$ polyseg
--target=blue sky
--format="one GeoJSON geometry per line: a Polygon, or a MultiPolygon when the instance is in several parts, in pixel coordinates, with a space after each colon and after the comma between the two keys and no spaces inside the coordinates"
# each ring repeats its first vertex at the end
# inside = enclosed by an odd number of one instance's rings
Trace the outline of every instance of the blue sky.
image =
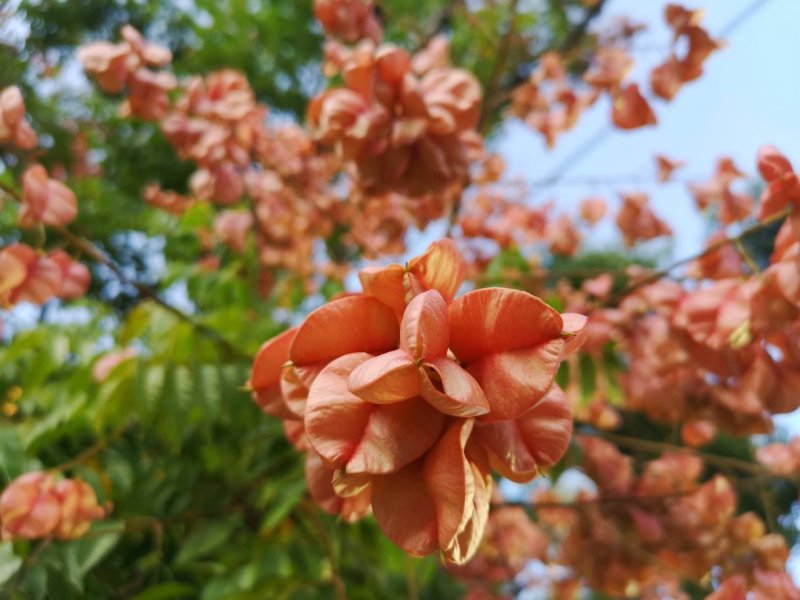
{"type": "MultiPolygon", "coordinates": [[[[762,4],[725,37],[728,46],[708,59],[703,78],[684,87],[671,103],[654,102],[659,126],[630,132],[615,131],[590,153],[563,170],[563,181],[598,177],[613,178],[634,175],[646,178],[654,172],[652,156],[658,152],[687,162],[681,178],[703,180],[711,175],[717,156],[730,155],[744,172],[755,174],[755,154],[760,145],[771,143],[787,154],[797,166],[800,161],[800,70],[797,66],[800,44],[797,26],[800,21],[800,0],[762,0],[762,4]]],[[[496,146],[509,164],[509,174],[533,182],[550,177],[579,148],[609,122],[609,106],[601,102],[586,113],[574,130],[562,135],[554,151],[547,151],[541,136],[518,122],[507,125],[496,146]]],[[[701,249],[709,231],[709,224],[699,216],[683,182],[664,186],[635,184],[621,188],[648,190],[657,213],[672,225],[675,235],[669,251],[677,258],[693,254],[701,249]]],[[[607,21],[617,15],[626,15],[651,26],[634,45],[648,50],[634,54],[637,64],[631,76],[645,82],[650,69],[664,58],[658,48],[668,48],[669,35],[660,15],[666,2],[655,0],[610,0],[602,21],[607,21]]],[[[598,193],[615,202],[620,185],[562,185],[541,190],[531,189],[535,203],[555,199],[560,210],[575,211],[580,198],[598,193]]],[[[701,0],[687,5],[706,8],[705,25],[714,37],[753,4],[754,0],[701,0]]],[[[777,417],[778,427],[793,435],[800,435],[800,413],[777,417]]],[[[800,548],[794,547],[788,569],[796,581],[800,581],[800,548]]],[[[614,243],[609,228],[603,229],[600,244],[614,243]]]]}
{"type": "MultiPolygon", "coordinates": [[[[634,174],[644,178],[653,173],[652,155],[660,153],[687,161],[687,167],[679,174],[684,178],[703,180],[710,176],[717,156],[731,155],[742,170],[754,174],[755,153],[760,145],[771,142],[800,163],[800,71],[796,64],[800,46],[797,24],[800,20],[800,0],[763,0],[760,8],[752,12],[726,39],[728,46],[707,60],[705,76],[683,88],[671,103],[654,101],[659,126],[628,132],[616,130],[591,152],[562,172],[565,182],[571,178],[628,176],[634,174]]],[[[518,122],[509,124],[498,140],[497,148],[508,160],[510,174],[532,182],[550,177],[566,158],[609,122],[609,106],[601,101],[583,116],[577,127],[560,138],[554,151],[548,152],[540,135],[518,122]]],[[[698,217],[684,183],[663,186],[640,184],[621,187],[649,191],[657,213],[672,225],[676,236],[670,251],[680,257],[700,250],[708,232],[708,224],[698,217]]],[[[649,70],[663,59],[669,45],[669,33],[661,18],[664,2],[656,0],[611,0],[598,26],[616,16],[627,15],[650,26],[634,45],[644,50],[633,53],[637,61],[631,78],[645,83],[649,70]]],[[[619,185],[565,185],[532,191],[535,203],[555,199],[560,210],[575,210],[578,200],[590,194],[600,194],[615,202],[619,185]]],[[[687,5],[706,8],[704,24],[715,38],[755,0],[702,0],[687,5]]]]}

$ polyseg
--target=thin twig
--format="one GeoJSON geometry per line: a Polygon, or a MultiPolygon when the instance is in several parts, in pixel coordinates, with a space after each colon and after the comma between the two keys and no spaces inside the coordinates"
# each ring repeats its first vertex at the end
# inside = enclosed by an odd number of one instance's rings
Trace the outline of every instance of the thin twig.
{"type": "Polygon", "coordinates": [[[609,432],[591,432],[579,431],[585,435],[594,435],[605,439],[621,447],[659,454],[663,452],[680,452],[692,454],[702,459],[707,463],[724,468],[731,468],[757,475],[766,475],[771,474],[769,470],[762,466],[754,463],[732,457],[710,454],[688,447],[621,435],[609,432]]]}
{"type": "MultiPolygon", "coordinates": [[[[140,296],[151,301],[193,327],[197,331],[212,339],[234,357],[245,360],[253,358],[240,350],[217,331],[198,321],[194,318],[161,298],[156,291],[144,284],[136,281],[127,276],[115,261],[89,240],[74,234],[64,227],[54,227],[53,230],[72,247],[84,254],[94,261],[103,265],[109,269],[120,282],[136,289],[140,296]]],[[[17,202],[22,202],[19,192],[7,184],[0,182],[0,189],[17,202]]]]}
{"type": "Polygon", "coordinates": [[[551,178],[545,178],[533,181],[529,185],[533,191],[551,187],[577,186],[596,187],[602,186],[649,185],[667,186],[672,185],[689,185],[701,182],[700,178],[684,176],[680,177],[674,176],[665,181],[654,175],[622,174],[609,176],[593,175],[579,175],[555,179],[551,178]]]}
{"type": "Polygon", "coordinates": [[[730,244],[740,243],[746,238],[788,217],[792,209],[786,209],[759,222],[745,229],[735,236],[723,239],[708,246],[702,251],[694,255],[680,259],[666,267],[632,283],[617,294],[612,295],[602,306],[613,306],[625,297],[636,291],[669,275],[672,270],[702,258],[730,244]]]}
{"type": "Polygon", "coordinates": [[[138,425],[138,421],[131,421],[119,427],[107,436],[101,438],[91,446],[72,458],[47,470],[52,471],[65,471],[81,464],[87,461],[102,452],[109,444],[118,439],[125,433],[138,425]]]}
{"type": "Polygon", "coordinates": [[[761,269],[755,261],[744,245],[742,240],[738,238],[734,243],[735,248],[739,254],[748,266],[752,274],[760,273],[761,269]]]}
{"type": "Polygon", "coordinates": [[[414,560],[410,555],[406,555],[405,560],[406,581],[408,596],[408,600],[419,600],[419,585],[417,581],[417,577],[414,560]]]}
{"type": "Polygon", "coordinates": [[[306,500],[302,505],[305,509],[327,556],[331,567],[331,578],[334,588],[337,600],[347,600],[346,587],[339,571],[339,563],[336,551],[333,543],[323,524],[319,520],[319,512],[315,504],[308,505],[306,500]]]}
{"type": "MultiPolygon", "coordinates": [[[[604,144],[616,130],[611,124],[605,124],[595,132],[577,148],[566,157],[551,171],[551,175],[546,177],[546,181],[555,182],[561,179],[565,173],[573,168],[584,158],[593,152],[597,148],[604,144]]],[[[772,0],[755,0],[746,7],[722,28],[718,34],[721,39],[728,36],[745,23],[772,0]]],[[[649,101],[653,98],[645,98],[649,101]]]]}
{"type": "Polygon", "coordinates": [[[25,573],[36,564],[43,553],[50,545],[53,540],[52,534],[41,541],[32,552],[28,555],[19,569],[15,574],[13,580],[5,590],[9,598],[15,597],[14,594],[21,583],[23,582],[25,573]]]}
{"type": "Polygon", "coordinates": [[[657,501],[663,501],[687,496],[696,492],[700,487],[696,486],[689,489],[683,490],[679,490],[662,494],[642,495],[633,494],[614,496],[598,496],[563,502],[555,501],[539,502],[535,501],[527,502],[505,502],[493,505],[496,506],[521,506],[529,508],[537,509],[560,508],[577,510],[588,506],[608,504],[627,504],[650,503],[657,501]]]}
{"type": "MultiPolygon", "coordinates": [[[[570,52],[576,48],[586,34],[590,25],[601,13],[606,4],[607,0],[599,0],[594,6],[587,10],[583,17],[567,34],[561,43],[554,46],[549,46],[538,51],[530,57],[528,62],[534,63],[540,59],[545,54],[550,51],[554,51],[562,55],[570,52]]],[[[517,86],[527,80],[527,76],[517,75],[503,85],[503,91],[507,94],[517,86]]]]}

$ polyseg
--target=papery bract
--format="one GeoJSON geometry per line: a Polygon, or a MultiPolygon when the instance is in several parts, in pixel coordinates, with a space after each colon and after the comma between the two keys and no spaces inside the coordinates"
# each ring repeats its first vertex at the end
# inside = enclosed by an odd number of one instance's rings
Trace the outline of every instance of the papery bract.
{"type": "Polygon", "coordinates": [[[600,221],[605,215],[607,211],[607,205],[604,199],[600,198],[587,198],[582,200],[580,206],[580,212],[581,218],[591,225],[593,225],[600,221]]]}
{"type": "Polygon", "coordinates": [[[621,129],[629,130],[657,124],[657,119],[647,100],[641,94],[637,84],[632,83],[621,89],[619,93],[613,98],[612,113],[612,121],[615,126],[621,129]]]}
{"type": "Polygon", "coordinates": [[[55,492],[56,482],[50,475],[42,472],[31,472],[23,475],[12,481],[0,496],[0,537],[5,541],[17,539],[32,539],[43,538],[55,532],[61,517],[61,508],[59,499],[55,492]]]}
{"type": "Polygon", "coordinates": [[[61,269],[61,284],[56,296],[64,300],[70,300],[79,298],[86,294],[91,283],[91,275],[89,269],[83,264],[71,258],[67,253],[62,250],[56,250],[48,255],[49,260],[53,261],[61,269]]]}
{"type": "Polygon", "coordinates": [[[648,240],[661,236],[671,234],[671,228],[663,221],[647,206],[649,199],[645,194],[641,193],[622,193],[623,205],[616,217],[616,223],[623,235],[626,246],[633,246],[636,242],[648,240]]]}
{"type": "Polygon", "coordinates": [[[89,529],[92,522],[103,518],[106,513],[105,509],[98,504],[96,494],[90,485],[84,481],[71,479],[65,479],[55,484],[54,493],[60,504],[60,519],[54,535],[60,540],[72,540],[83,536],[89,529]]]}
{"type": "Polygon", "coordinates": [[[389,538],[408,553],[418,557],[440,549],[447,560],[459,564],[468,561],[478,548],[488,516],[492,482],[485,465],[472,460],[465,451],[473,423],[470,419],[457,421],[451,425],[439,441],[425,457],[410,464],[396,473],[375,478],[373,482],[373,509],[379,526],[389,538]]]}
{"type": "Polygon", "coordinates": [[[68,224],[74,220],[77,214],[77,200],[72,190],[62,183],[49,177],[44,167],[37,163],[28,167],[22,176],[23,185],[22,206],[19,216],[20,227],[32,227],[40,223],[51,226],[60,227],[68,224]]]}
{"type": "Polygon", "coordinates": [[[0,144],[11,143],[22,149],[32,149],[38,144],[37,134],[25,119],[26,108],[21,92],[17,86],[10,86],[0,91],[0,144]]]}
{"type": "Polygon", "coordinates": [[[489,412],[489,406],[483,392],[473,377],[447,356],[449,337],[449,325],[446,302],[436,290],[429,290],[418,295],[408,304],[401,323],[400,334],[400,348],[395,351],[376,357],[360,365],[349,377],[348,386],[351,391],[367,401],[381,404],[388,404],[420,396],[439,411],[452,416],[467,417],[483,415],[489,412]]]}
{"type": "Polygon", "coordinates": [[[487,288],[470,292],[459,298],[450,307],[450,347],[484,391],[490,406],[490,412],[481,418],[494,421],[513,419],[525,413],[545,394],[552,384],[564,345],[562,337],[563,323],[560,314],[536,297],[520,291],[498,288],[487,288]]]}
{"type": "Polygon", "coordinates": [[[554,384],[544,397],[524,414],[512,420],[486,423],[477,422],[473,436],[474,440],[487,451],[493,467],[504,476],[514,481],[523,482],[531,480],[545,468],[552,466],[560,459],[566,450],[572,434],[572,415],[565,401],[563,391],[554,384]]]}
{"type": "Polygon", "coordinates": [[[6,267],[8,271],[0,274],[0,304],[11,305],[21,302],[30,302],[34,304],[41,304],[57,296],[62,288],[63,280],[63,274],[61,266],[54,260],[46,256],[42,256],[25,244],[14,244],[0,250],[0,266],[6,267]]]}
{"type": "Polygon", "coordinates": [[[371,358],[367,353],[354,353],[334,360],[316,377],[310,389],[304,420],[309,441],[314,448],[331,466],[342,469],[346,474],[383,474],[395,472],[425,453],[438,440],[444,421],[443,415],[418,397],[387,404],[378,404],[365,401],[348,391],[348,378],[354,370],[371,358]]]}
{"type": "Polygon", "coordinates": [[[328,35],[336,36],[347,42],[353,43],[363,38],[367,38],[379,43],[383,36],[382,27],[375,13],[374,3],[370,0],[314,0],[314,13],[328,35]]]}

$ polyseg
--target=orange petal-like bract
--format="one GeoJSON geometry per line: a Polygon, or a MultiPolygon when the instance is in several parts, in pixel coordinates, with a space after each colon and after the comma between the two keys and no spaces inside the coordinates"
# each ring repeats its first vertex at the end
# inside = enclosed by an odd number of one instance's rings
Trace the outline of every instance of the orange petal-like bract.
{"type": "Polygon", "coordinates": [[[446,238],[432,244],[424,254],[409,261],[408,270],[419,283],[422,289],[429,290],[437,290],[448,304],[453,301],[454,296],[465,279],[465,265],[457,248],[452,240],[446,238]]]}
{"type": "Polygon", "coordinates": [[[255,358],[249,383],[253,391],[254,401],[266,412],[275,417],[283,419],[295,419],[301,417],[290,410],[282,396],[280,385],[284,364],[289,360],[289,350],[297,332],[297,328],[292,328],[266,342],[262,345],[255,358]]]}
{"type": "Polygon", "coordinates": [[[417,295],[408,305],[402,320],[400,332],[400,348],[406,352],[414,359],[432,360],[446,355],[449,343],[449,327],[447,305],[441,294],[433,289],[417,295]]]}
{"type": "Polygon", "coordinates": [[[59,500],[55,492],[56,483],[50,475],[40,472],[31,472],[23,475],[12,481],[0,496],[0,536],[2,540],[43,538],[54,532],[61,517],[61,509],[59,500]]]}
{"type": "Polygon", "coordinates": [[[84,481],[65,479],[56,484],[54,492],[61,505],[60,521],[55,531],[57,539],[67,540],[76,539],[83,536],[89,529],[93,521],[101,519],[105,516],[105,510],[98,504],[96,494],[90,485],[84,481]]]}
{"type": "Polygon", "coordinates": [[[466,364],[468,371],[474,376],[485,392],[491,408],[490,413],[482,418],[489,420],[506,420],[518,417],[534,405],[549,389],[557,370],[564,344],[561,335],[563,324],[561,317],[556,311],[534,296],[517,290],[497,288],[486,288],[467,293],[455,301],[449,308],[451,324],[450,346],[459,360],[466,364]]]}
{"type": "Polygon", "coordinates": [[[364,295],[358,295],[337,299],[313,311],[298,329],[290,348],[289,357],[295,365],[309,365],[325,363],[341,356],[355,352],[369,352],[373,353],[391,350],[398,344],[399,326],[393,312],[385,305],[375,298],[364,295]]]}
{"type": "Polygon", "coordinates": [[[373,403],[384,404],[396,402],[417,396],[419,392],[419,379],[416,362],[410,357],[406,351],[400,349],[379,355],[364,362],[352,371],[349,377],[348,383],[350,391],[363,399],[373,403]]]}
{"type": "Polygon", "coordinates": [[[480,385],[471,374],[449,358],[439,358],[426,363],[420,368],[420,395],[441,412],[448,415],[460,417],[473,417],[487,414],[490,410],[490,405],[480,385]]]}
{"type": "Polygon", "coordinates": [[[355,353],[335,359],[317,376],[310,389],[305,417],[306,433],[311,444],[318,453],[332,465],[351,473],[385,474],[395,472],[420,456],[434,444],[440,433],[444,416],[421,399],[417,398],[384,405],[366,402],[349,391],[347,381],[351,371],[372,357],[365,353],[355,353]]]}
{"type": "Polygon", "coordinates": [[[328,513],[341,515],[346,522],[354,522],[369,514],[371,507],[371,490],[369,486],[355,496],[343,497],[336,494],[332,484],[334,470],[327,467],[321,458],[312,448],[307,452],[305,464],[305,475],[310,494],[317,504],[328,513]]]}
{"type": "Polygon", "coordinates": [[[477,550],[488,516],[492,464],[512,479],[529,480],[562,456],[571,434],[571,413],[554,379],[560,361],[584,342],[587,318],[574,313],[560,314],[533,295],[516,290],[493,288],[475,290],[455,299],[466,270],[455,244],[444,239],[407,264],[365,269],[360,274],[365,293],[340,296],[312,312],[301,325],[266,342],[256,356],[249,384],[257,403],[268,413],[286,421],[285,433],[295,447],[307,452],[306,475],[312,496],[325,510],[350,520],[362,516],[371,507],[380,526],[392,541],[415,556],[440,550],[447,561],[462,564],[477,550]]]}
{"type": "Polygon", "coordinates": [[[447,304],[451,303],[464,280],[466,268],[457,247],[450,239],[443,239],[430,245],[424,254],[411,260],[406,267],[395,264],[381,268],[369,267],[361,270],[359,277],[366,294],[377,298],[395,311],[398,317],[402,318],[406,307],[413,297],[427,290],[435,290],[439,292],[447,304]]]}
{"type": "Polygon", "coordinates": [[[467,561],[477,549],[487,517],[491,484],[484,473],[467,458],[465,449],[473,424],[470,419],[453,423],[437,444],[424,458],[411,464],[395,474],[377,477],[373,481],[373,508],[378,524],[388,537],[407,552],[416,556],[423,556],[441,548],[447,559],[458,564],[467,561]]]}
{"type": "Polygon", "coordinates": [[[32,227],[40,223],[51,226],[60,227],[68,224],[74,220],[77,214],[77,201],[74,193],[66,185],[49,177],[44,167],[38,164],[28,166],[23,175],[23,186],[22,207],[19,218],[21,227],[32,227]]]}
{"type": "Polygon", "coordinates": [[[565,400],[563,391],[556,385],[529,411],[513,420],[487,423],[477,422],[474,438],[488,453],[494,466],[503,476],[518,482],[527,482],[539,473],[541,468],[550,467],[561,458],[567,448],[572,432],[572,416],[565,400]]]}

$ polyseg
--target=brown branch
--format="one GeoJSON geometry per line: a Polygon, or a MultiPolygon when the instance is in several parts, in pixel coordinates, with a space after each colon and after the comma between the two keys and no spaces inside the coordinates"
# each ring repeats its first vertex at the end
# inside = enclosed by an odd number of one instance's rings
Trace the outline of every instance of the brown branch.
{"type": "Polygon", "coordinates": [[[710,245],[697,254],[683,258],[652,274],[629,285],[617,294],[612,295],[608,300],[600,305],[605,307],[613,306],[625,297],[638,290],[667,276],[675,269],[702,258],[730,244],[741,244],[744,239],[789,216],[791,209],[786,209],[759,222],[741,231],[738,235],[721,240],[710,245]]]}
{"type": "Polygon", "coordinates": [[[37,563],[45,550],[49,547],[53,540],[52,534],[41,541],[31,553],[27,556],[17,572],[14,574],[13,579],[5,590],[9,598],[14,598],[16,591],[23,581],[26,573],[37,563]]]}
{"type": "Polygon", "coordinates": [[[573,50],[580,42],[587,32],[588,28],[594,19],[599,16],[608,0],[600,0],[587,11],[583,18],[568,34],[558,49],[559,52],[563,54],[573,50]]]}
{"type": "Polygon", "coordinates": [[[339,572],[339,563],[333,542],[330,537],[324,526],[320,521],[318,507],[312,502],[305,500],[301,505],[306,511],[318,538],[321,542],[326,555],[329,561],[331,570],[331,578],[337,600],[347,600],[347,596],[345,584],[339,572]]]}
{"type": "Polygon", "coordinates": [[[534,191],[552,187],[577,186],[611,186],[634,185],[657,185],[661,186],[676,185],[687,185],[700,183],[700,179],[691,177],[672,177],[664,181],[653,175],[644,176],[631,174],[624,175],[602,176],[595,175],[577,176],[562,178],[544,178],[530,182],[530,188],[534,191]]]}
{"type": "Polygon", "coordinates": [[[505,502],[494,504],[492,506],[519,506],[536,509],[561,508],[578,510],[584,507],[597,505],[623,503],[651,503],[657,501],[666,500],[683,497],[690,495],[700,489],[698,485],[686,490],[679,490],[662,494],[643,495],[629,494],[617,496],[597,496],[589,498],[582,498],[577,500],[560,502],[556,501],[538,502],[534,500],[530,502],[505,502]]]}
{"type": "MultiPolygon", "coordinates": [[[[562,55],[570,52],[576,48],[586,34],[590,25],[601,13],[608,0],[600,0],[594,6],[587,10],[583,17],[567,34],[561,43],[541,49],[530,57],[529,62],[533,63],[537,61],[545,54],[549,51],[555,51],[562,55]]],[[[517,75],[506,83],[502,88],[504,92],[508,93],[518,85],[526,81],[528,76],[517,75]]]]}
{"type": "Polygon", "coordinates": [[[599,431],[595,432],[579,431],[584,435],[593,435],[607,440],[618,446],[629,449],[658,454],[665,452],[680,452],[692,454],[702,459],[707,463],[723,468],[730,468],[756,475],[773,475],[767,468],[755,463],[731,457],[707,453],[688,447],[668,443],[642,439],[609,432],[599,431]]]}
{"type": "Polygon", "coordinates": [[[92,458],[102,452],[109,444],[118,439],[125,433],[139,424],[135,421],[132,421],[119,427],[107,436],[99,439],[91,446],[72,458],[62,463],[48,469],[48,471],[65,471],[81,464],[92,458]]]}
{"type": "MultiPolygon", "coordinates": [[[[107,267],[121,283],[131,286],[136,289],[140,296],[153,302],[179,319],[191,325],[194,329],[213,340],[234,357],[249,361],[252,357],[243,352],[214,329],[198,321],[193,317],[164,300],[152,288],[125,275],[120,266],[115,261],[89,240],[79,236],[62,227],[54,227],[53,230],[73,248],[81,252],[94,261],[107,267]]],[[[22,202],[19,192],[7,184],[0,182],[0,189],[17,202],[22,202]]]]}
{"type": "Polygon", "coordinates": [[[745,262],[753,275],[761,272],[760,268],[753,258],[744,245],[742,240],[738,238],[734,243],[735,248],[741,257],[745,262]]]}

